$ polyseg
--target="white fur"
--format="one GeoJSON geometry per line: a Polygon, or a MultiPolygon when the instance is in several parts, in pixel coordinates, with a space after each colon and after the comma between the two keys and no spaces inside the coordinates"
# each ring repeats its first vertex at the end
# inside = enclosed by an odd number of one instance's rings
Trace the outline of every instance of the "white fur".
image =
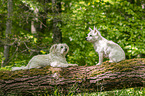
{"type": "Polygon", "coordinates": [[[22,66],[23,67],[14,67],[13,66],[12,71],[24,69],[38,68],[50,65],[50,66],[55,67],[64,67],[75,66],[79,66],[76,64],[68,64],[65,57],[69,50],[69,47],[65,44],[54,44],[50,49],[50,53],[45,55],[37,55],[35,56],[31,59],[26,67],[22,66]]]}
{"type": "Polygon", "coordinates": [[[95,51],[98,53],[99,57],[99,63],[96,65],[98,65],[102,64],[103,60],[103,57],[107,57],[111,60],[108,62],[118,62],[125,59],[125,53],[121,47],[117,44],[112,41],[108,41],[108,40],[101,36],[100,32],[95,28],[95,27],[94,25],[94,30],[93,30],[90,28],[89,27],[90,31],[87,37],[86,36],[86,40],[92,43],[93,43],[95,51]]]}

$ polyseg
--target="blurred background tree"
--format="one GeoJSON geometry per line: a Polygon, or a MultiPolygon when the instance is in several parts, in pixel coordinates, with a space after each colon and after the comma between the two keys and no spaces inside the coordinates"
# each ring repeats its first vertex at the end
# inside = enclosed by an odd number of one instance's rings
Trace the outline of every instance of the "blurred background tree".
{"type": "Polygon", "coordinates": [[[4,52],[4,58],[5,58],[2,62],[1,67],[4,67],[6,64],[7,66],[7,64],[9,61],[10,47],[9,42],[10,44],[10,37],[12,25],[12,7],[13,9],[12,4],[12,0],[8,0],[7,5],[7,14],[6,27],[5,36],[5,40],[3,41],[5,41],[4,45],[4,49],[3,54],[4,52]]]}
{"type": "Polygon", "coordinates": [[[5,1],[7,0],[1,0],[0,3],[1,4],[0,11],[0,54],[0,58],[1,66],[7,66],[3,68],[9,69],[13,66],[18,66],[27,65],[28,61],[35,55],[40,54],[45,54],[49,53],[49,49],[52,44],[61,42],[69,44],[70,50],[67,56],[67,61],[70,63],[75,63],[81,65],[94,65],[98,60],[98,54],[93,50],[93,45],[85,40],[85,38],[89,32],[88,28],[90,27],[93,28],[94,24],[98,28],[102,35],[107,39],[117,43],[125,50],[127,59],[141,57],[145,57],[145,28],[144,30],[145,24],[145,1],[141,0],[68,0],[23,0],[17,0],[13,1],[11,0],[5,1]],[[6,49],[7,45],[9,50],[8,52],[4,52],[6,49]],[[11,22],[9,26],[11,26],[8,31],[8,22],[11,22]],[[11,2],[12,8],[10,6],[6,6],[11,2]],[[9,35],[7,38],[7,32],[9,35]]]}

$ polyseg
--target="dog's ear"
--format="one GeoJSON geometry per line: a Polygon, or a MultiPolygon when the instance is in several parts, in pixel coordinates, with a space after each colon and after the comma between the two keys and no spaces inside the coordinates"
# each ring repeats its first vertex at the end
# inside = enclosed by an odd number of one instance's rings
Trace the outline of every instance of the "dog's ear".
{"type": "Polygon", "coordinates": [[[94,25],[94,32],[96,35],[98,31],[95,27],[94,25]]]}
{"type": "Polygon", "coordinates": [[[102,37],[101,34],[97,29],[96,27],[94,30],[95,34],[97,34],[102,37]]]}
{"type": "Polygon", "coordinates": [[[97,33],[98,32],[95,28],[94,31],[94,33],[97,33]]]}
{"type": "Polygon", "coordinates": [[[52,53],[50,52],[55,52],[57,45],[58,44],[54,44],[50,49],[51,50],[48,52],[52,53]]]}
{"type": "Polygon", "coordinates": [[[94,25],[94,33],[98,34],[97,33],[98,31],[94,25]]]}
{"type": "Polygon", "coordinates": [[[97,34],[102,37],[100,32],[99,32],[95,26],[94,27],[94,32],[96,36],[97,34]]]}
{"type": "Polygon", "coordinates": [[[89,30],[92,31],[92,30],[89,26],[89,30]]]}
{"type": "Polygon", "coordinates": [[[94,30],[96,30],[95,26],[94,25],[94,30]]]}

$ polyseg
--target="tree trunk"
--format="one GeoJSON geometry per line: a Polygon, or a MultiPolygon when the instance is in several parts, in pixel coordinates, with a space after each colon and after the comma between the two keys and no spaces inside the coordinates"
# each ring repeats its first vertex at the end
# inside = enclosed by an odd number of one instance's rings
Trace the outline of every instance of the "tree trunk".
{"type": "Polygon", "coordinates": [[[34,36],[35,37],[37,38],[38,36],[38,32],[37,31],[38,27],[40,27],[38,24],[38,13],[39,11],[37,7],[35,10],[34,8],[34,16],[35,16],[31,22],[31,32],[34,36]]]}
{"type": "Polygon", "coordinates": [[[9,35],[11,34],[12,22],[12,0],[8,0],[7,7],[8,8],[7,11],[8,9],[7,18],[6,26],[5,39],[7,44],[4,45],[4,59],[5,57],[4,61],[3,61],[1,66],[4,67],[6,64],[7,66],[7,64],[9,60],[9,52],[10,46],[8,45],[10,42],[10,36],[9,35]]]}
{"type": "Polygon", "coordinates": [[[110,63],[106,61],[102,65],[98,66],[83,66],[64,68],[55,68],[48,66],[38,69],[23,70],[17,71],[0,71],[0,94],[2,94],[6,95],[10,93],[14,93],[14,94],[27,96],[36,94],[43,93],[51,94],[56,90],[61,93],[66,94],[69,92],[76,92],[74,93],[83,92],[91,92],[109,90],[131,87],[138,87],[140,86],[145,87],[145,58],[141,58],[143,59],[133,59],[122,61],[118,63],[110,63]]]}
{"type": "Polygon", "coordinates": [[[62,41],[62,34],[58,26],[61,22],[61,20],[57,17],[60,15],[61,9],[61,1],[59,0],[52,0],[52,11],[54,16],[52,17],[54,17],[53,22],[53,30],[52,28],[53,36],[53,43],[61,43],[62,41]]]}

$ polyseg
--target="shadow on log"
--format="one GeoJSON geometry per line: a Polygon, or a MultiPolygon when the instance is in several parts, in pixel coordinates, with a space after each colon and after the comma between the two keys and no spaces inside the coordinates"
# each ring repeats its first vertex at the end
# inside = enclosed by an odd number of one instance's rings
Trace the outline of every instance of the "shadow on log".
{"type": "Polygon", "coordinates": [[[23,70],[17,71],[0,71],[0,94],[4,94],[4,96],[8,94],[12,94],[23,95],[28,96],[36,94],[40,94],[44,93],[53,94],[55,90],[57,90],[61,93],[66,94],[71,91],[72,92],[76,93],[81,92],[92,92],[110,90],[123,88],[134,87],[141,87],[139,86],[145,87],[145,58],[141,58],[139,59],[135,59],[125,60],[118,63],[110,63],[107,61],[102,64],[103,65],[97,66],[83,66],[64,68],[55,68],[48,66],[38,69],[23,70]]]}

